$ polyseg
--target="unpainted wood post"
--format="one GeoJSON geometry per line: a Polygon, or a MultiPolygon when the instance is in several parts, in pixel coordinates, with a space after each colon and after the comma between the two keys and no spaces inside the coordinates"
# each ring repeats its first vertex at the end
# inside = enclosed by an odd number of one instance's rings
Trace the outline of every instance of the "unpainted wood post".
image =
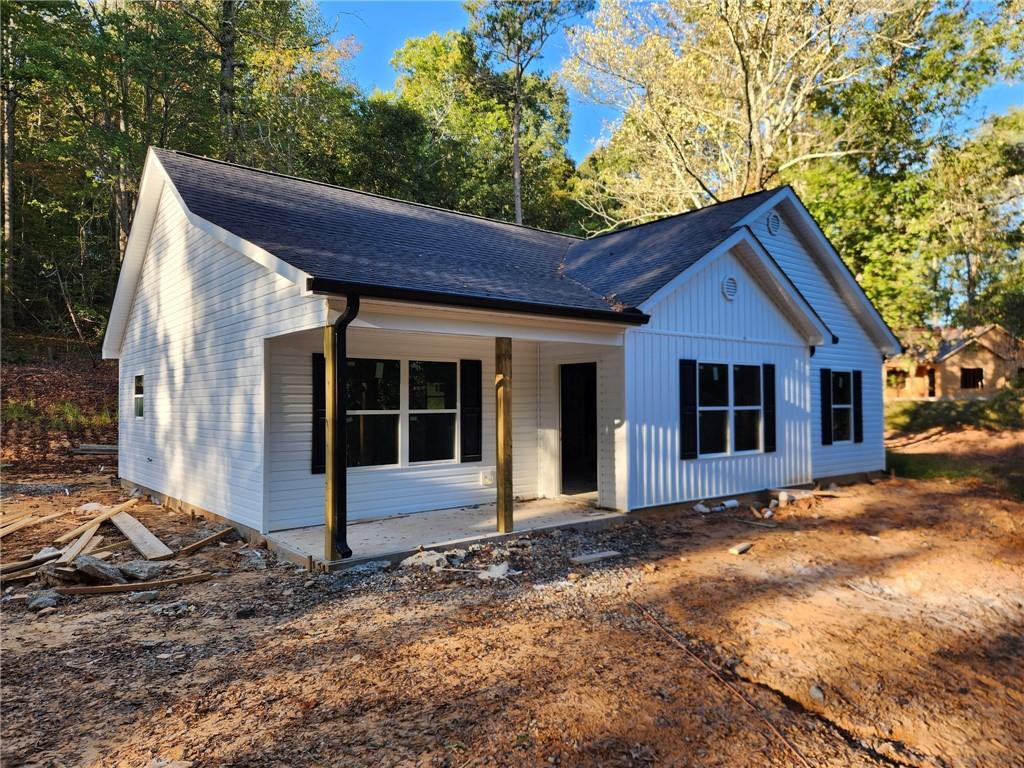
{"type": "Polygon", "coordinates": [[[496,462],[497,510],[497,530],[501,533],[510,533],[513,529],[512,426],[511,395],[512,339],[507,337],[495,337],[495,362],[496,428],[497,441],[496,462]]]}

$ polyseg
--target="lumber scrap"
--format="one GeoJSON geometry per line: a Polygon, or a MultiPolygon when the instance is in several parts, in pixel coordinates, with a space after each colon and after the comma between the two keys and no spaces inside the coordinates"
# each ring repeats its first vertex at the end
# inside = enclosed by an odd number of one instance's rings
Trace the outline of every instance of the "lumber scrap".
{"type": "MultiPolygon", "coordinates": [[[[39,571],[38,567],[34,567],[31,571],[20,571],[4,574],[0,574],[0,584],[6,585],[10,584],[30,582],[36,578],[39,571]]],[[[99,553],[94,555],[97,559],[101,559],[105,560],[111,556],[110,552],[99,553]]]]}
{"type": "Polygon", "coordinates": [[[70,595],[81,595],[114,593],[138,591],[143,591],[176,584],[196,583],[212,579],[214,574],[209,572],[202,572],[148,581],[92,586],[70,587],[58,587],[54,590],[59,594],[70,595]]]}
{"type": "Polygon", "coordinates": [[[224,537],[236,529],[228,527],[179,549],[177,554],[178,556],[189,555],[218,540],[224,537]]]}
{"type": "Polygon", "coordinates": [[[58,565],[64,565],[72,563],[75,558],[83,551],[98,530],[100,524],[96,524],[87,529],[83,532],[79,538],[65,548],[57,562],[58,565]]]}
{"type": "Polygon", "coordinates": [[[70,510],[65,510],[39,518],[31,517],[13,523],[0,530],[0,539],[8,534],[27,527],[59,518],[70,512],[70,510]]]}
{"type": "Polygon", "coordinates": [[[34,557],[18,561],[16,561],[0,565],[0,574],[13,573],[44,564],[61,556],[62,552],[55,552],[50,554],[39,557],[34,557]]]}
{"type": "MultiPolygon", "coordinates": [[[[86,554],[91,554],[98,557],[101,554],[109,554],[123,547],[131,545],[126,539],[112,543],[97,547],[96,549],[91,550],[86,554]]],[[[94,541],[103,537],[100,536],[95,536],[93,540],[94,541]]]]}
{"type": "Polygon", "coordinates": [[[127,501],[105,510],[71,531],[61,535],[54,540],[58,543],[66,543],[79,536],[92,526],[101,524],[112,517],[137,503],[138,499],[130,499],[127,501]]]}
{"type": "Polygon", "coordinates": [[[6,513],[0,515],[0,528],[4,527],[23,518],[33,513],[31,509],[26,509],[21,511],[6,513]]]}
{"type": "Polygon", "coordinates": [[[91,554],[96,551],[97,551],[105,537],[98,534],[93,536],[89,540],[85,547],[80,554],[91,554]]]}
{"type": "Polygon", "coordinates": [[[129,540],[134,547],[147,559],[154,560],[168,559],[174,557],[174,552],[147,528],[127,512],[120,512],[109,519],[129,540]]]}
{"type": "Polygon", "coordinates": [[[115,455],[119,452],[117,444],[92,444],[82,443],[77,448],[73,448],[71,452],[78,455],[115,455]]]}

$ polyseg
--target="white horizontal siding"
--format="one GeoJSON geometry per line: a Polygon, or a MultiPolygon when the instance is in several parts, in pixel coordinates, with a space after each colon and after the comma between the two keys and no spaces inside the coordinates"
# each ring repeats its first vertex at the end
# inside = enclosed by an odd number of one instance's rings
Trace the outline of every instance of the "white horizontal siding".
{"type": "Polygon", "coordinates": [[[652,319],[647,327],[627,331],[625,353],[627,419],[629,427],[629,505],[632,509],[743,493],[807,481],[811,478],[810,432],[809,351],[786,319],[734,256],[726,254],[707,265],[651,311],[652,319]],[[736,364],[772,364],[776,365],[777,450],[772,453],[686,460],[680,459],[679,359],[736,364]],[[735,301],[726,301],[721,290],[722,280],[731,276],[739,282],[735,301]]]}
{"type": "Polygon", "coordinates": [[[623,356],[622,347],[552,343],[542,343],[540,347],[540,379],[539,490],[542,497],[554,497],[561,494],[560,386],[560,366],[564,364],[595,362],[597,371],[598,477],[598,502],[600,506],[623,510],[627,509],[626,451],[623,356]]]}
{"type": "MultiPolygon", "coordinates": [[[[375,330],[353,327],[349,329],[348,356],[393,359],[446,360],[474,359],[482,361],[483,391],[483,458],[482,462],[353,468],[348,471],[348,513],[351,520],[491,502],[495,500],[496,486],[480,484],[480,472],[495,470],[495,405],[493,391],[495,350],[493,339],[375,330]]],[[[268,340],[269,359],[268,524],[269,530],[323,524],[325,512],[325,476],[310,472],[312,429],[312,385],[311,354],[322,351],[322,331],[317,331],[268,340]]],[[[513,342],[512,368],[513,454],[513,486],[517,498],[534,498],[537,494],[537,350],[533,342],[513,342]]]]}
{"type": "Polygon", "coordinates": [[[258,529],[263,518],[263,337],[321,325],[326,322],[326,301],[302,296],[298,287],[189,224],[170,191],[163,191],[126,329],[119,368],[119,472],[123,478],[258,529]],[[137,374],[145,376],[145,418],[134,418],[133,385],[137,374]]]}
{"type": "Polygon", "coordinates": [[[811,253],[787,222],[783,208],[778,208],[783,224],[775,234],[768,233],[766,215],[750,225],[753,231],[839,340],[838,344],[825,344],[817,348],[811,362],[813,473],[815,478],[883,469],[885,464],[884,447],[883,368],[881,354],[811,253]],[[863,407],[864,441],[860,443],[849,442],[823,446],[821,442],[820,389],[820,371],[823,367],[838,370],[861,370],[863,374],[863,407]]]}

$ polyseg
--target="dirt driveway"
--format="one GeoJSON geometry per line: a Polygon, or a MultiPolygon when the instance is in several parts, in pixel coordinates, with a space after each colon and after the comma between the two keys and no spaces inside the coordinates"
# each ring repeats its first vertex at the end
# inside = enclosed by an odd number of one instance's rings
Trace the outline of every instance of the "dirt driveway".
{"type": "MultiPolygon", "coordinates": [[[[842,497],[805,501],[764,522],[743,514],[650,518],[600,532],[558,532],[468,554],[457,570],[404,569],[312,577],[232,541],[197,554],[199,567],[219,573],[214,581],[168,589],[153,603],[130,603],[125,595],[66,598],[57,612],[37,619],[18,597],[35,589],[20,586],[3,598],[2,754],[4,765],[192,766],[596,766],[856,766],[879,765],[1024,766],[1024,506],[971,481],[894,481],[844,488],[842,497]],[[496,582],[477,579],[476,568],[506,560],[520,573],[496,582]],[[572,565],[570,555],[615,548],[622,556],[587,566],[572,565]],[[727,551],[742,540],[754,545],[742,556],[727,551]]],[[[113,500],[117,492],[88,484],[65,495],[13,496],[5,509],[113,500]]],[[[136,515],[161,536],[184,542],[191,535],[188,520],[147,504],[136,515]]],[[[33,550],[75,522],[70,518],[51,530],[24,529],[5,538],[4,561],[33,550]]]]}

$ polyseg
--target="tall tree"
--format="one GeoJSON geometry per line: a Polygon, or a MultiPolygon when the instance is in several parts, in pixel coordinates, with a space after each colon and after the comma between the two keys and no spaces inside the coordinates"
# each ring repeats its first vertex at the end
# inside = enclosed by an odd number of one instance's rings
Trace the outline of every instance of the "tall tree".
{"type": "Polygon", "coordinates": [[[509,95],[512,107],[512,169],[515,222],[521,224],[523,220],[521,187],[522,171],[520,141],[524,103],[526,96],[525,80],[528,68],[541,56],[542,49],[550,38],[567,20],[590,10],[593,6],[592,0],[468,0],[466,8],[470,14],[469,32],[475,38],[477,46],[485,61],[494,58],[508,67],[509,95]]]}

